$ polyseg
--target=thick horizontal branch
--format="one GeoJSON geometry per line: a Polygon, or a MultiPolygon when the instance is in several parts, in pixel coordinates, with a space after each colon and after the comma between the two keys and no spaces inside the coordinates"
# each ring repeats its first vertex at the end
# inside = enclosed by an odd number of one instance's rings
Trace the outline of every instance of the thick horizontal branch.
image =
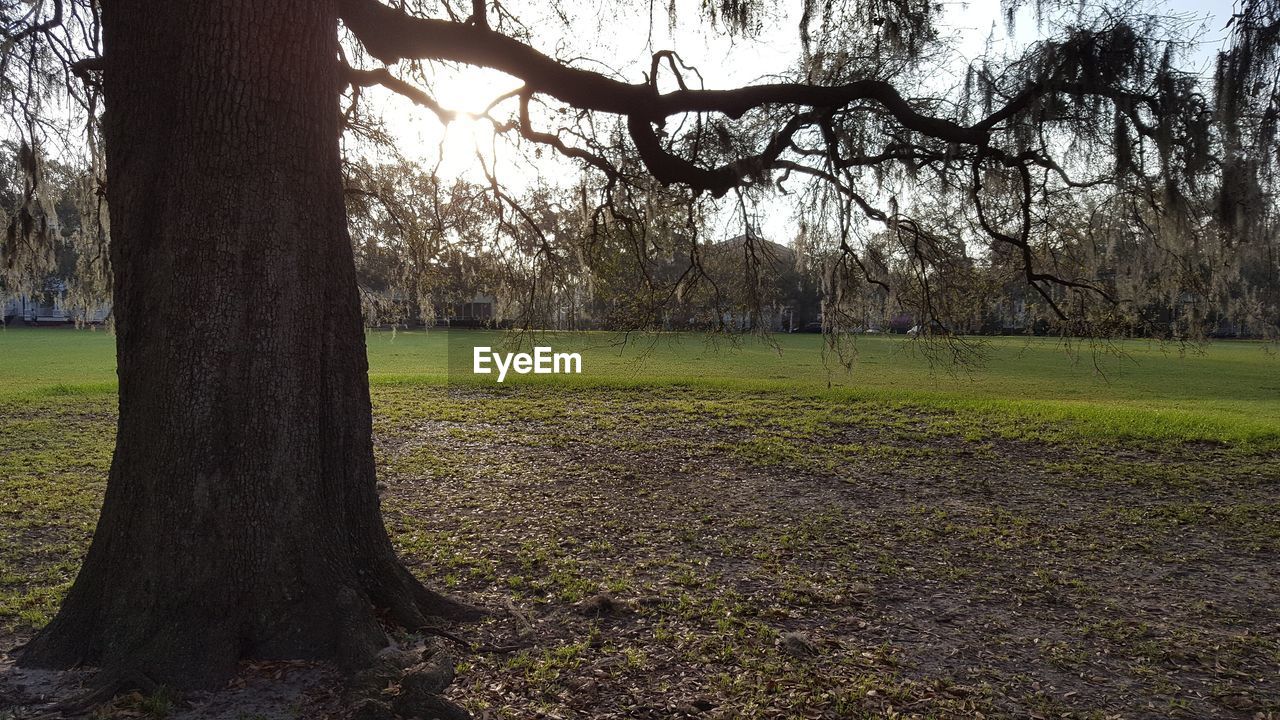
{"type": "MultiPolygon", "coordinates": [[[[630,83],[589,70],[569,66],[520,41],[492,30],[474,14],[471,22],[417,17],[376,0],[339,0],[343,22],[373,58],[390,65],[404,59],[426,59],[462,63],[499,70],[523,81],[520,132],[527,139],[551,146],[564,155],[584,160],[609,173],[610,167],[598,156],[564,144],[554,135],[535,132],[527,116],[527,98],[541,93],[583,111],[624,115],[630,137],[647,169],[663,184],[680,183],[718,196],[773,169],[788,148],[805,153],[790,142],[799,125],[797,118],[817,113],[869,112],[886,114],[903,128],[921,137],[980,150],[1003,160],[1006,165],[1041,164],[1062,174],[1061,168],[1035,154],[1010,156],[991,146],[991,132],[1032,108],[1043,96],[1060,93],[1107,97],[1126,111],[1139,131],[1144,130],[1137,108],[1139,104],[1156,105],[1157,98],[1105,86],[1092,87],[1064,80],[1055,73],[1032,83],[970,127],[920,111],[889,82],[868,78],[834,86],[788,83],[759,84],[724,90],[690,89],[677,74],[679,89],[661,93],[652,75],[644,83],[630,83]],[[764,150],[716,167],[704,167],[665,148],[656,129],[672,117],[688,113],[718,114],[737,119],[753,108],[796,108],[791,121],[777,132],[764,150]]],[[[827,127],[827,151],[837,168],[892,162],[929,162],[938,156],[892,148],[879,155],[842,159],[835,156],[838,144],[827,127]]],[[[409,86],[382,69],[350,72],[357,82],[376,82],[405,94],[440,114],[440,109],[424,101],[409,86]]],[[[653,75],[664,56],[676,68],[674,53],[656,53],[650,70],[653,75]]]]}
{"type": "Polygon", "coordinates": [[[371,56],[386,64],[393,64],[403,59],[432,59],[458,62],[495,69],[524,80],[530,90],[550,94],[576,107],[627,114],[639,106],[638,97],[631,95],[637,90],[644,90],[648,86],[630,86],[594,72],[568,67],[516,40],[491,30],[487,26],[411,16],[374,0],[342,0],[340,10],[343,23],[360,41],[371,56]]]}
{"type": "Polygon", "coordinates": [[[964,127],[950,120],[918,113],[888,81],[862,80],[838,86],[822,86],[793,83],[761,84],[726,90],[681,89],[662,94],[650,83],[628,83],[588,70],[570,67],[523,43],[479,25],[411,16],[374,0],[342,0],[341,19],[374,58],[389,64],[405,59],[432,59],[465,63],[499,70],[523,80],[530,91],[549,95],[580,109],[607,112],[661,124],[667,117],[683,113],[719,113],[735,119],[753,108],[781,105],[796,105],[814,108],[837,108],[859,101],[875,101],[888,110],[899,123],[910,130],[947,141],[973,145],[986,145],[989,136],[985,129],[964,127]]]}

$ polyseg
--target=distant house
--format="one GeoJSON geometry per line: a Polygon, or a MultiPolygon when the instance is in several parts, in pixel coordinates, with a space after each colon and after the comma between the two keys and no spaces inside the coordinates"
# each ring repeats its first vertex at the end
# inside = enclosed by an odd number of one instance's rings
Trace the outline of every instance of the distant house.
{"type": "Polygon", "coordinates": [[[441,303],[436,305],[435,325],[441,327],[488,327],[494,325],[496,297],[490,295],[480,294],[475,294],[463,302],[441,303]]]}
{"type": "Polygon", "coordinates": [[[106,321],[110,315],[111,309],[109,304],[102,304],[89,311],[64,305],[64,295],[56,295],[50,300],[42,300],[26,296],[11,298],[5,302],[3,320],[6,325],[19,322],[29,325],[49,325],[70,324],[78,322],[89,324],[99,324],[106,321]]]}
{"type": "Polygon", "coordinates": [[[711,246],[704,255],[708,272],[724,293],[728,307],[722,309],[720,320],[726,325],[743,330],[766,330],[774,332],[795,332],[821,320],[821,301],[818,286],[811,274],[803,272],[798,268],[796,253],[790,248],[752,234],[739,235],[711,246]],[[758,283],[751,287],[753,271],[758,283]]]}

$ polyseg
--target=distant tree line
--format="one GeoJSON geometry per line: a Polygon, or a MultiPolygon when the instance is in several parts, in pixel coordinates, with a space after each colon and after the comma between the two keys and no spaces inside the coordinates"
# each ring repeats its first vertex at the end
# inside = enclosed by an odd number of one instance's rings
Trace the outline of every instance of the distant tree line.
{"type": "MultiPolygon", "coordinates": [[[[371,325],[437,325],[566,329],[739,331],[930,332],[969,334],[1046,334],[1057,330],[1052,306],[1025,284],[1022,260],[1014,248],[997,242],[975,247],[956,238],[944,272],[935,269],[922,278],[910,257],[894,252],[892,232],[882,231],[867,239],[861,258],[875,273],[852,272],[843,254],[810,241],[811,228],[801,225],[790,238],[766,238],[746,215],[736,237],[712,237],[707,212],[692,212],[686,198],[669,198],[658,185],[632,197],[634,215],[611,208],[601,214],[588,207],[586,187],[536,190],[516,199],[465,181],[444,182],[427,170],[404,161],[373,163],[363,159],[346,165],[347,205],[367,324],[371,325]],[[916,309],[929,303],[934,317],[929,321],[916,309]]],[[[1117,218],[1113,201],[1075,207],[1070,229],[1044,244],[1057,264],[1091,276],[1111,295],[1146,298],[1107,330],[1116,335],[1172,337],[1275,337],[1280,304],[1280,260],[1272,243],[1246,243],[1235,249],[1233,273],[1215,273],[1209,267],[1187,267],[1181,283],[1169,283],[1139,227],[1117,218]]],[[[11,141],[0,153],[0,218],[8,229],[2,290],[7,295],[84,311],[103,301],[106,280],[96,272],[103,228],[84,229],[87,171],[35,156],[11,141]],[[45,212],[23,217],[24,186],[33,172],[48,188],[45,212]],[[26,236],[17,225],[38,222],[50,237],[36,253],[12,248],[26,236]]],[[[1047,289],[1054,303],[1071,302],[1071,288],[1053,285],[1047,289]]]]}
{"type": "MultiPolygon", "coordinates": [[[[1083,300],[1069,285],[1049,285],[1040,293],[1026,285],[1024,259],[1015,247],[995,241],[977,242],[961,227],[924,274],[911,256],[896,251],[893,231],[874,232],[863,242],[862,267],[850,266],[847,254],[815,241],[813,228],[801,223],[791,237],[766,238],[745,211],[733,237],[714,236],[709,210],[654,184],[603,210],[589,205],[587,185],[571,189],[540,188],[515,198],[493,188],[459,181],[443,183],[429,171],[404,161],[375,164],[365,161],[347,167],[348,209],[368,324],[445,325],[562,329],[749,331],[907,332],[971,334],[1046,334],[1067,331],[1057,320],[1055,306],[1083,300]]],[[[1122,215],[1114,197],[1063,209],[1054,234],[1035,246],[1076,277],[1090,277],[1108,297],[1131,298],[1126,312],[1093,329],[1111,335],[1173,338],[1220,337],[1275,338],[1280,310],[1280,258],[1271,242],[1246,243],[1232,250],[1232,273],[1216,273],[1201,260],[1170,279],[1165,251],[1150,244],[1144,225],[1122,215]]],[[[940,212],[934,223],[945,228],[948,218],[940,212]]]]}

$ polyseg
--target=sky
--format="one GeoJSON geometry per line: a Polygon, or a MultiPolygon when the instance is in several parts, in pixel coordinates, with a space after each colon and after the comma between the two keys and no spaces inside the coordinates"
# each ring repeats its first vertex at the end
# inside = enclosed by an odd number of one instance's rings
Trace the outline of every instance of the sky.
{"type": "MultiPolygon", "coordinates": [[[[551,56],[581,58],[577,64],[638,82],[648,70],[653,51],[674,48],[686,63],[698,68],[708,88],[726,88],[759,81],[792,64],[799,55],[797,15],[777,10],[758,37],[733,39],[708,31],[698,20],[698,0],[677,0],[677,25],[670,29],[664,12],[650,24],[643,11],[644,3],[629,3],[627,15],[620,15],[617,0],[597,0],[590,2],[562,2],[560,7],[572,16],[570,36],[560,20],[522,9],[520,18],[535,31],[535,47],[551,56]],[[624,30],[618,30],[620,16],[629,19],[624,30]]],[[[492,164],[492,134],[485,123],[458,120],[446,129],[433,114],[388,93],[371,94],[397,138],[402,153],[427,165],[438,165],[441,175],[484,182],[476,160],[476,147],[492,164]]],[[[954,65],[940,69],[939,82],[948,87],[961,81],[968,60],[983,55],[989,41],[995,51],[1014,51],[1037,39],[1042,34],[1029,7],[1020,12],[1010,35],[1003,19],[999,0],[944,1],[943,34],[950,36],[958,55],[954,65]]],[[[494,71],[475,68],[440,69],[433,76],[431,93],[444,107],[467,112],[480,112],[496,97],[521,85],[516,79],[494,71]]],[[[1212,61],[1227,34],[1223,28],[1231,11],[1231,0],[1169,0],[1153,6],[1185,18],[1191,29],[1201,28],[1203,37],[1190,58],[1193,67],[1205,73],[1212,72],[1212,61]]],[[[539,181],[570,182],[577,177],[577,166],[560,158],[526,162],[509,150],[499,149],[497,164],[500,180],[517,190],[539,181]]],[[[761,230],[767,238],[786,244],[794,234],[790,209],[780,206],[761,210],[761,230]]],[[[726,215],[718,232],[726,236],[736,234],[736,223],[726,215]]]]}

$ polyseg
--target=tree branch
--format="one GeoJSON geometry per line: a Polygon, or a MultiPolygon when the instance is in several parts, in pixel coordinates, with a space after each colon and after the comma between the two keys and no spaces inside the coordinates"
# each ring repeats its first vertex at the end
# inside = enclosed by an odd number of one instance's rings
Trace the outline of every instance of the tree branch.
{"type": "MultiPolygon", "coordinates": [[[[35,23],[17,31],[12,32],[8,29],[0,30],[0,34],[4,39],[6,43],[15,43],[29,36],[51,30],[61,25],[63,21],[63,0],[54,0],[54,15],[49,19],[40,23],[35,23]]],[[[38,11],[39,5],[35,3],[31,11],[32,16],[38,11]]]]}
{"type": "Polygon", "coordinates": [[[669,116],[684,113],[719,113],[735,119],[752,109],[773,105],[798,105],[813,108],[837,108],[859,100],[872,100],[883,106],[906,128],[938,139],[972,145],[985,145],[990,137],[985,129],[964,127],[950,120],[918,113],[889,82],[870,79],[834,86],[781,83],[754,85],[728,90],[681,89],[661,94],[652,83],[628,83],[591,71],[570,67],[516,40],[481,26],[411,16],[374,0],[343,0],[339,9],[344,23],[373,57],[389,65],[403,59],[432,59],[465,63],[499,70],[523,80],[531,92],[547,94],[580,109],[607,112],[660,124],[669,116]]]}
{"type": "Polygon", "coordinates": [[[364,87],[380,85],[432,111],[442,123],[447,124],[458,118],[458,113],[443,107],[427,93],[413,85],[392,75],[386,68],[363,70],[344,65],[343,70],[348,83],[355,86],[364,87]]]}

